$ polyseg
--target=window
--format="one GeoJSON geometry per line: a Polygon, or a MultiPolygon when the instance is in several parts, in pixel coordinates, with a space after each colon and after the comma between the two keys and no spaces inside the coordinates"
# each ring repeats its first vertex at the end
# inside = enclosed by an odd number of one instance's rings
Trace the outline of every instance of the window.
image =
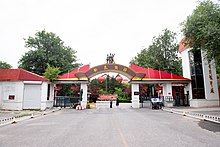
{"type": "Polygon", "coordinates": [[[203,99],[205,98],[204,85],[203,73],[202,64],[201,51],[199,51],[194,53],[190,52],[190,63],[191,71],[192,87],[193,99],[203,99]]]}
{"type": "Polygon", "coordinates": [[[47,93],[47,100],[49,100],[50,96],[50,84],[48,84],[47,93]]]}

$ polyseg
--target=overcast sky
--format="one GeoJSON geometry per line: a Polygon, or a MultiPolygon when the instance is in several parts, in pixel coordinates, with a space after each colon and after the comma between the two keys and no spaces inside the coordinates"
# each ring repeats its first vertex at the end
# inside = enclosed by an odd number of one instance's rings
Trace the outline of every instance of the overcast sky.
{"type": "Polygon", "coordinates": [[[52,32],[59,36],[64,42],[66,46],[70,46],[77,51],[78,62],[85,64],[89,63],[93,66],[104,64],[108,53],[115,53],[115,61],[116,63],[128,66],[131,59],[144,48],[149,46],[154,36],[158,36],[162,31],[163,29],[167,28],[177,33],[180,33],[180,23],[185,20],[188,15],[190,15],[197,4],[196,0],[114,0],[0,0],[0,60],[9,63],[16,69],[18,65],[17,63],[21,57],[28,49],[24,47],[25,42],[24,42],[23,38],[28,38],[28,36],[34,36],[36,32],[44,29],[49,32],[52,32]]]}

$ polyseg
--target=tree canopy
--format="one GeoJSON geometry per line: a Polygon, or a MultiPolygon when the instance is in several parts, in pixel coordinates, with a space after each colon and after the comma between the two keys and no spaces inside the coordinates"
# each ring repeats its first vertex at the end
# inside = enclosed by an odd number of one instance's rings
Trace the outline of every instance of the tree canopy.
{"type": "Polygon", "coordinates": [[[66,46],[65,46],[63,41],[60,38],[60,37],[55,34],[51,32],[47,32],[44,30],[36,33],[34,37],[29,36],[27,39],[23,39],[25,40],[25,47],[29,49],[29,51],[24,54],[19,61],[19,68],[22,68],[31,72],[33,72],[37,74],[43,75],[46,69],[48,64],[53,67],[58,68],[60,69],[61,73],[64,73],[69,71],[76,67],[80,66],[77,62],[76,51],[71,48],[72,47],[66,46]]]}
{"type": "Polygon", "coordinates": [[[0,69],[8,69],[12,68],[12,66],[6,62],[2,61],[0,61],[0,69]]]}
{"type": "Polygon", "coordinates": [[[190,16],[188,16],[186,21],[182,23],[182,31],[185,37],[185,44],[189,45],[189,48],[190,46],[193,52],[194,52],[198,50],[202,50],[206,51],[208,59],[215,59],[216,62],[219,68],[220,62],[220,5],[209,0],[204,0],[206,1],[199,2],[199,4],[190,16]]]}
{"type": "Polygon", "coordinates": [[[50,79],[48,80],[52,81],[56,80],[60,72],[59,68],[51,67],[48,63],[48,66],[43,74],[45,78],[50,79]]]}
{"type": "Polygon", "coordinates": [[[167,29],[166,29],[161,32],[163,33],[158,36],[159,37],[154,37],[152,41],[152,43],[149,47],[142,50],[129,62],[140,66],[148,68],[149,67],[157,70],[161,70],[180,75],[182,75],[182,69],[181,60],[178,56],[178,48],[179,46],[177,42],[176,35],[175,33],[167,29]]]}

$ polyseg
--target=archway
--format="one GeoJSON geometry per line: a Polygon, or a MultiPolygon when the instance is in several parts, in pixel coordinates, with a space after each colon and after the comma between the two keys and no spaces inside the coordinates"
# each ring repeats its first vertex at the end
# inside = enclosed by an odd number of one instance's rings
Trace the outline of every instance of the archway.
{"type": "Polygon", "coordinates": [[[103,73],[112,72],[121,74],[125,76],[129,79],[131,84],[132,100],[132,107],[135,108],[139,108],[139,84],[159,83],[163,83],[163,95],[166,99],[166,105],[169,106],[173,106],[172,87],[172,83],[189,83],[191,79],[189,79],[162,71],[151,69],[153,68],[145,68],[132,64],[128,67],[123,65],[111,63],[107,63],[90,68],[90,65],[86,65],[75,69],[71,72],[58,77],[58,78],[55,83],[79,83],[83,92],[81,104],[84,108],[86,108],[87,102],[87,97],[88,83],[89,79],[99,74],[103,73]]]}

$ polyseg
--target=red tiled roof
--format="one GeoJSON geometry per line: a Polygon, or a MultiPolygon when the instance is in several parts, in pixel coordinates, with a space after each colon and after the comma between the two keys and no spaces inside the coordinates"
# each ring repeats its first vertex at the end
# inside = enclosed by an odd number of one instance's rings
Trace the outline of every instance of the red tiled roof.
{"type": "Polygon", "coordinates": [[[89,68],[90,70],[90,64],[86,64],[88,65],[85,65],[79,68],[80,73],[81,72],[86,72],[89,68]]]}
{"type": "Polygon", "coordinates": [[[145,72],[146,74],[144,78],[147,79],[155,79],[164,80],[162,79],[171,80],[175,80],[173,79],[178,80],[176,79],[181,80],[190,80],[181,76],[175,75],[177,74],[171,74],[164,71],[156,70],[155,70],[151,68],[145,68],[138,66],[134,64],[131,64],[130,67],[132,69],[136,72],[145,72]]]}
{"type": "Polygon", "coordinates": [[[45,78],[36,74],[30,72],[22,69],[0,69],[0,81],[47,81],[49,80],[45,78]]]}
{"type": "Polygon", "coordinates": [[[73,78],[77,78],[75,75],[75,73],[80,72],[85,72],[90,68],[90,64],[88,64],[81,67],[77,68],[76,68],[72,71],[64,74],[60,76],[58,76],[58,79],[62,79],[73,78]]]}
{"type": "Polygon", "coordinates": [[[79,69],[77,68],[72,71],[68,73],[66,73],[60,76],[58,76],[58,79],[62,79],[71,78],[77,78],[75,75],[75,73],[79,71],[79,69]]]}

